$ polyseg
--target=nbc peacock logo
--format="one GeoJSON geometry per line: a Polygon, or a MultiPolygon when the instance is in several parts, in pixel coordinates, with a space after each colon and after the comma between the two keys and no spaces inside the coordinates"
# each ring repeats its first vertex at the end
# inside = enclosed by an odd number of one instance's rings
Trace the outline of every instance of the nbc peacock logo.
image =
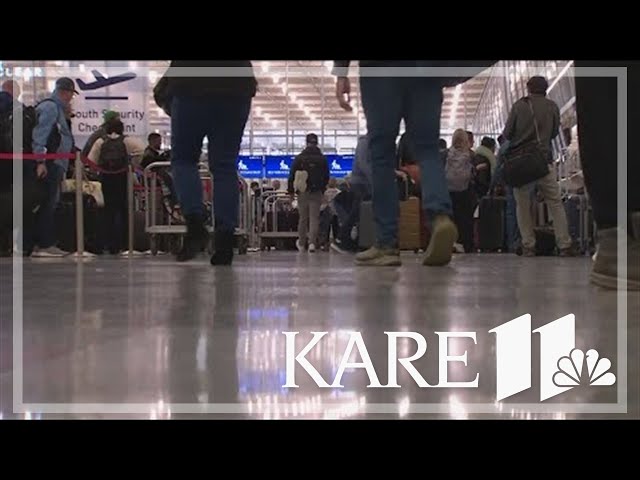
{"type": "Polygon", "coordinates": [[[552,382],[558,387],[566,387],[570,388],[580,386],[611,386],[615,384],[616,380],[616,375],[609,371],[611,368],[611,361],[607,358],[603,357],[601,358],[597,350],[593,349],[588,350],[585,354],[581,349],[575,348],[567,355],[559,358],[557,363],[558,371],[553,375],[552,382]]]}
{"type": "Polygon", "coordinates": [[[569,314],[531,331],[531,314],[526,314],[489,331],[496,334],[496,384],[498,401],[502,400],[532,387],[532,332],[540,335],[539,348],[540,348],[539,371],[540,402],[545,401],[579,386],[598,387],[615,385],[616,377],[611,371],[612,363],[608,358],[602,357],[596,349],[590,349],[585,352],[576,346],[575,314],[569,314]]]}

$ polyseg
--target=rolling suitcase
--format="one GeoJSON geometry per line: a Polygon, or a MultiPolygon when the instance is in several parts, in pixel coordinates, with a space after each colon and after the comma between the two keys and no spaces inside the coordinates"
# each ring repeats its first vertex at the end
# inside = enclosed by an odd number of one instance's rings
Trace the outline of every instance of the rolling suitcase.
{"type": "Polygon", "coordinates": [[[556,255],[556,241],[553,228],[549,226],[542,227],[534,227],[536,256],[552,256],[556,255]]]}
{"type": "Polygon", "coordinates": [[[563,199],[564,206],[566,214],[569,233],[574,243],[579,249],[583,253],[587,252],[590,248],[592,232],[592,221],[590,217],[590,211],[586,195],[570,194],[563,199]]]}
{"type": "MultiPolygon", "coordinates": [[[[71,193],[62,193],[60,201],[55,212],[55,221],[57,245],[60,249],[69,252],[75,252],[77,249],[76,234],[76,221],[75,192],[71,193]]],[[[99,229],[100,221],[99,214],[100,210],[97,206],[92,196],[83,193],[84,233],[84,246],[86,251],[96,254],[101,253],[103,244],[100,230],[99,229]]]]}
{"type": "Polygon", "coordinates": [[[506,197],[492,197],[488,196],[481,199],[479,207],[478,230],[478,244],[479,250],[484,252],[499,251],[505,249],[505,221],[506,197]]]}
{"type": "Polygon", "coordinates": [[[421,218],[420,200],[416,197],[409,197],[406,201],[401,201],[399,207],[398,232],[398,247],[402,250],[419,250],[422,246],[421,230],[422,225],[421,218]]]}

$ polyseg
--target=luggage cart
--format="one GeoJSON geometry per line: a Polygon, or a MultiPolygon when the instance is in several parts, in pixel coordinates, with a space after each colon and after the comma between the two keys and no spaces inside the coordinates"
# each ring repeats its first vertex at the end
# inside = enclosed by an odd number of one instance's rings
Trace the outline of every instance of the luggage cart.
{"type": "MultiPolygon", "coordinates": [[[[150,237],[150,249],[153,256],[158,254],[159,239],[167,240],[165,244],[170,252],[175,254],[181,249],[183,237],[186,233],[186,226],[171,215],[161,211],[162,206],[159,197],[161,190],[158,178],[159,169],[170,167],[171,163],[167,161],[158,161],[145,166],[143,178],[145,211],[145,231],[150,237]]],[[[205,181],[210,180],[209,168],[204,164],[199,164],[200,177],[205,181]]],[[[211,233],[213,229],[211,224],[207,221],[206,229],[211,233]]],[[[206,198],[211,202],[211,192],[204,189],[210,195],[206,198]]]]}
{"type": "Polygon", "coordinates": [[[291,231],[279,229],[278,222],[278,210],[284,211],[291,210],[292,200],[288,193],[279,191],[269,191],[263,193],[261,197],[259,217],[260,225],[259,241],[261,250],[269,250],[272,246],[282,250],[288,240],[298,239],[297,226],[291,231]]]}
{"type": "Polygon", "coordinates": [[[238,223],[235,232],[235,245],[238,251],[238,254],[246,254],[248,250],[251,232],[253,231],[253,222],[251,212],[251,198],[249,186],[243,177],[238,174],[239,190],[238,223]]]}
{"type": "MultiPolygon", "coordinates": [[[[170,167],[171,163],[167,161],[152,162],[145,168],[143,177],[145,212],[145,231],[150,237],[150,248],[152,255],[158,255],[158,239],[166,237],[170,253],[176,253],[180,250],[184,236],[187,230],[186,225],[169,214],[160,213],[160,200],[158,196],[161,191],[158,181],[158,169],[170,167]]],[[[246,184],[240,177],[240,194],[238,227],[235,233],[238,253],[244,255],[247,251],[248,237],[247,230],[251,226],[248,211],[248,194],[246,184]]],[[[210,234],[214,231],[213,222],[213,182],[207,163],[198,164],[200,177],[203,183],[204,200],[209,207],[205,227],[210,234]]],[[[212,235],[207,247],[210,254],[213,250],[212,235]]]]}

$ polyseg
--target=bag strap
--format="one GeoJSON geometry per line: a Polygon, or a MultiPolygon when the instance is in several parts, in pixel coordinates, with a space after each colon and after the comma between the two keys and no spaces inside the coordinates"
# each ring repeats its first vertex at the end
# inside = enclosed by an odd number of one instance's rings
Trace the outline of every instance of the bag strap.
{"type": "Polygon", "coordinates": [[[533,118],[534,125],[535,129],[537,142],[539,145],[541,144],[538,126],[533,107],[530,98],[526,98],[525,100],[529,107],[531,111],[533,118]]]}

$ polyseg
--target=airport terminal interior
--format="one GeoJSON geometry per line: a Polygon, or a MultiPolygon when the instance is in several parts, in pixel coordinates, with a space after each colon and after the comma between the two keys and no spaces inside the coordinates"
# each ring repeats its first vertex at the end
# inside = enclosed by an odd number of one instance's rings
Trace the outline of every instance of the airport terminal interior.
{"type": "MultiPolygon", "coordinates": [[[[420,235],[417,243],[401,250],[402,266],[379,268],[354,265],[354,255],[330,248],[336,229],[327,227],[326,240],[315,252],[297,249],[297,199],[287,193],[287,182],[294,157],[305,148],[308,133],[315,133],[337,190],[350,183],[358,140],[368,132],[357,79],[357,62],[352,62],[352,112],[343,111],[336,100],[332,61],[253,61],[258,86],[239,151],[240,207],[232,266],[210,265],[211,244],[191,262],[178,263],[174,256],[184,241],[185,221],[171,200],[168,161],[128,170],[128,220],[131,228],[124,251],[111,254],[101,246],[100,202],[82,202],[84,221],[78,234],[76,193],[62,190],[56,228],[58,244],[66,256],[22,256],[19,228],[14,229],[9,253],[0,258],[0,419],[555,419],[640,417],[639,292],[601,288],[589,282],[597,235],[579,166],[574,61],[556,61],[501,61],[464,83],[444,90],[440,136],[450,147],[457,129],[472,133],[472,148],[478,152],[486,137],[498,142],[513,104],[526,94],[527,80],[540,74],[548,81],[547,97],[560,108],[560,133],[553,141],[554,171],[564,199],[580,198],[578,227],[567,214],[577,256],[567,257],[551,254],[528,257],[514,252],[507,238],[496,248],[480,248],[478,241],[479,207],[474,210],[474,250],[466,253],[459,243],[447,267],[424,267],[425,243],[420,235]]],[[[76,147],[82,148],[109,109],[119,113],[128,136],[139,138],[146,147],[149,134],[159,134],[161,151],[171,150],[171,119],[155,102],[153,89],[169,65],[168,61],[97,62],[91,61],[0,61],[0,81],[13,80],[19,84],[22,104],[34,105],[51,93],[60,77],[74,78],[79,92],[73,100],[71,124],[76,147]]],[[[550,219],[544,203],[534,198],[532,211],[538,232],[548,228],[550,219]]],[[[211,175],[204,162],[200,169],[206,204],[213,210],[211,175]]],[[[87,182],[92,165],[85,163],[87,182]]]]}

